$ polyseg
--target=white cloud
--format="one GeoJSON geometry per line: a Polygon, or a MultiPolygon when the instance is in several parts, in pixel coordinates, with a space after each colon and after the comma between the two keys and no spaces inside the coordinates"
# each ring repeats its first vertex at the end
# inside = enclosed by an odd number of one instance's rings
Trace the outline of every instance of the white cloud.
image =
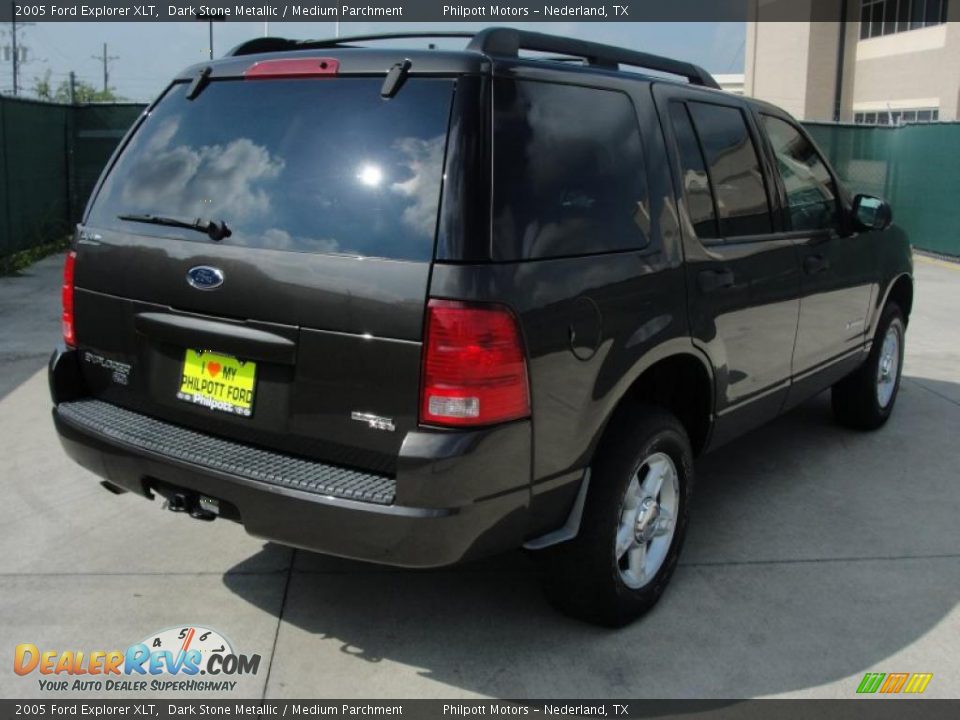
{"type": "Polygon", "coordinates": [[[429,140],[408,137],[399,140],[394,144],[404,158],[400,163],[410,171],[411,177],[405,181],[392,184],[389,189],[413,200],[402,212],[402,221],[418,234],[432,237],[436,227],[445,140],[445,134],[429,140]]]}

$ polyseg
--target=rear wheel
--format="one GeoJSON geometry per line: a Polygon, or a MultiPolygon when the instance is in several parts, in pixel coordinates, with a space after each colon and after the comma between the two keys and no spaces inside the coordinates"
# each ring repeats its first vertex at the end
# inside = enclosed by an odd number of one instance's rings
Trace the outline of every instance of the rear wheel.
{"type": "Polygon", "coordinates": [[[836,419],[845,426],[868,430],[879,428],[886,422],[892,412],[900,384],[904,349],[905,327],[902,311],[896,303],[888,303],[883,310],[871,351],[865,363],[856,371],[832,387],[832,405],[836,419]]]}
{"type": "Polygon", "coordinates": [[[622,626],[649,610],[661,596],[675,568],[686,530],[689,498],[693,479],[692,451],[686,431],[674,416],[657,408],[644,408],[630,426],[613,429],[610,439],[601,444],[591,470],[590,486],[577,538],[542,553],[544,587],[550,602],[562,611],[579,619],[610,626],[622,626]]]}

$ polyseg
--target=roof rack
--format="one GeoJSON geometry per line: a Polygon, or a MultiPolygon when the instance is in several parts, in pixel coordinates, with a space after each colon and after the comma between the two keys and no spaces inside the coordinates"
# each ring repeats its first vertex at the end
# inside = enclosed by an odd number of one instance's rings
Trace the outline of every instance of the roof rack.
{"type": "Polygon", "coordinates": [[[719,85],[707,71],[694,64],[633,50],[588,41],[508,28],[487,28],[475,34],[466,48],[494,56],[517,57],[522,50],[546,52],[583,59],[587,64],[608,69],[619,69],[620,65],[642,68],[684,77],[692,84],[718,89],[719,85]]]}
{"type": "Polygon", "coordinates": [[[617,70],[623,65],[661,72],[686,78],[691,84],[717,89],[721,88],[709,72],[694,64],[643,52],[594,42],[502,27],[494,27],[475,32],[409,32],[361,35],[321,40],[293,40],[281,38],[256,38],[237,46],[229,52],[228,57],[268,52],[331,48],[351,48],[356,43],[394,39],[433,38],[470,38],[466,50],[480,52],[493,57],[517,58],[522,51],[551,53],[563,57],[549,57],[553,61],[567,61],[578,58],[588,65],[605,69],[617,70]]]}

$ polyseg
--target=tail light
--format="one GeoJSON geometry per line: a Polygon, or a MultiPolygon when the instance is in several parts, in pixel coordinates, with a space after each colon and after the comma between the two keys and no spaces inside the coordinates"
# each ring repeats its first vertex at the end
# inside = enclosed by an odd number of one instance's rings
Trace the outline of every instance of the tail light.
{"type": "Polygon", "coordinates": [[[63,283],[61,289],[62,311],[62,327],[64,343],[68,346],[73,348],[76,344],[74,321],[74,278],[76,255],[76,251],[70,251],[66,257],[63,276],[63,283]]]}
{"type": "Polygon", "coordinates": [[[508,308],[497,305],[477,305],[432,299],[428,304],[424,356],[420,418],[422,423],[453,426],[486,425],[530,416],[530,408],[526,359],[516,318],[508,308]]]}

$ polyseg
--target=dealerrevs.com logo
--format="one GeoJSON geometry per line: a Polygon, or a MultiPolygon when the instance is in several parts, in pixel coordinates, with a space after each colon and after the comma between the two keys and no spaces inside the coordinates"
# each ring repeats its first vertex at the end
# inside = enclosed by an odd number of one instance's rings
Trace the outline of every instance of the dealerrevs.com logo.
{"type": "Polygon", "coordinates": [[[53,692],[76,691],[98,692],[161,691],[233,691],[238,683],[233,677],[257,674],[261,659],[259,654],[247,655],[236,653],[231,643],[219,632],[202,626],[189,625],[161,630],[122,650],[69,650],[42,649],[32,643],[17,644],[14,655],[14,672],[22,677],[36,675],[40,690],[53,692]]]}

